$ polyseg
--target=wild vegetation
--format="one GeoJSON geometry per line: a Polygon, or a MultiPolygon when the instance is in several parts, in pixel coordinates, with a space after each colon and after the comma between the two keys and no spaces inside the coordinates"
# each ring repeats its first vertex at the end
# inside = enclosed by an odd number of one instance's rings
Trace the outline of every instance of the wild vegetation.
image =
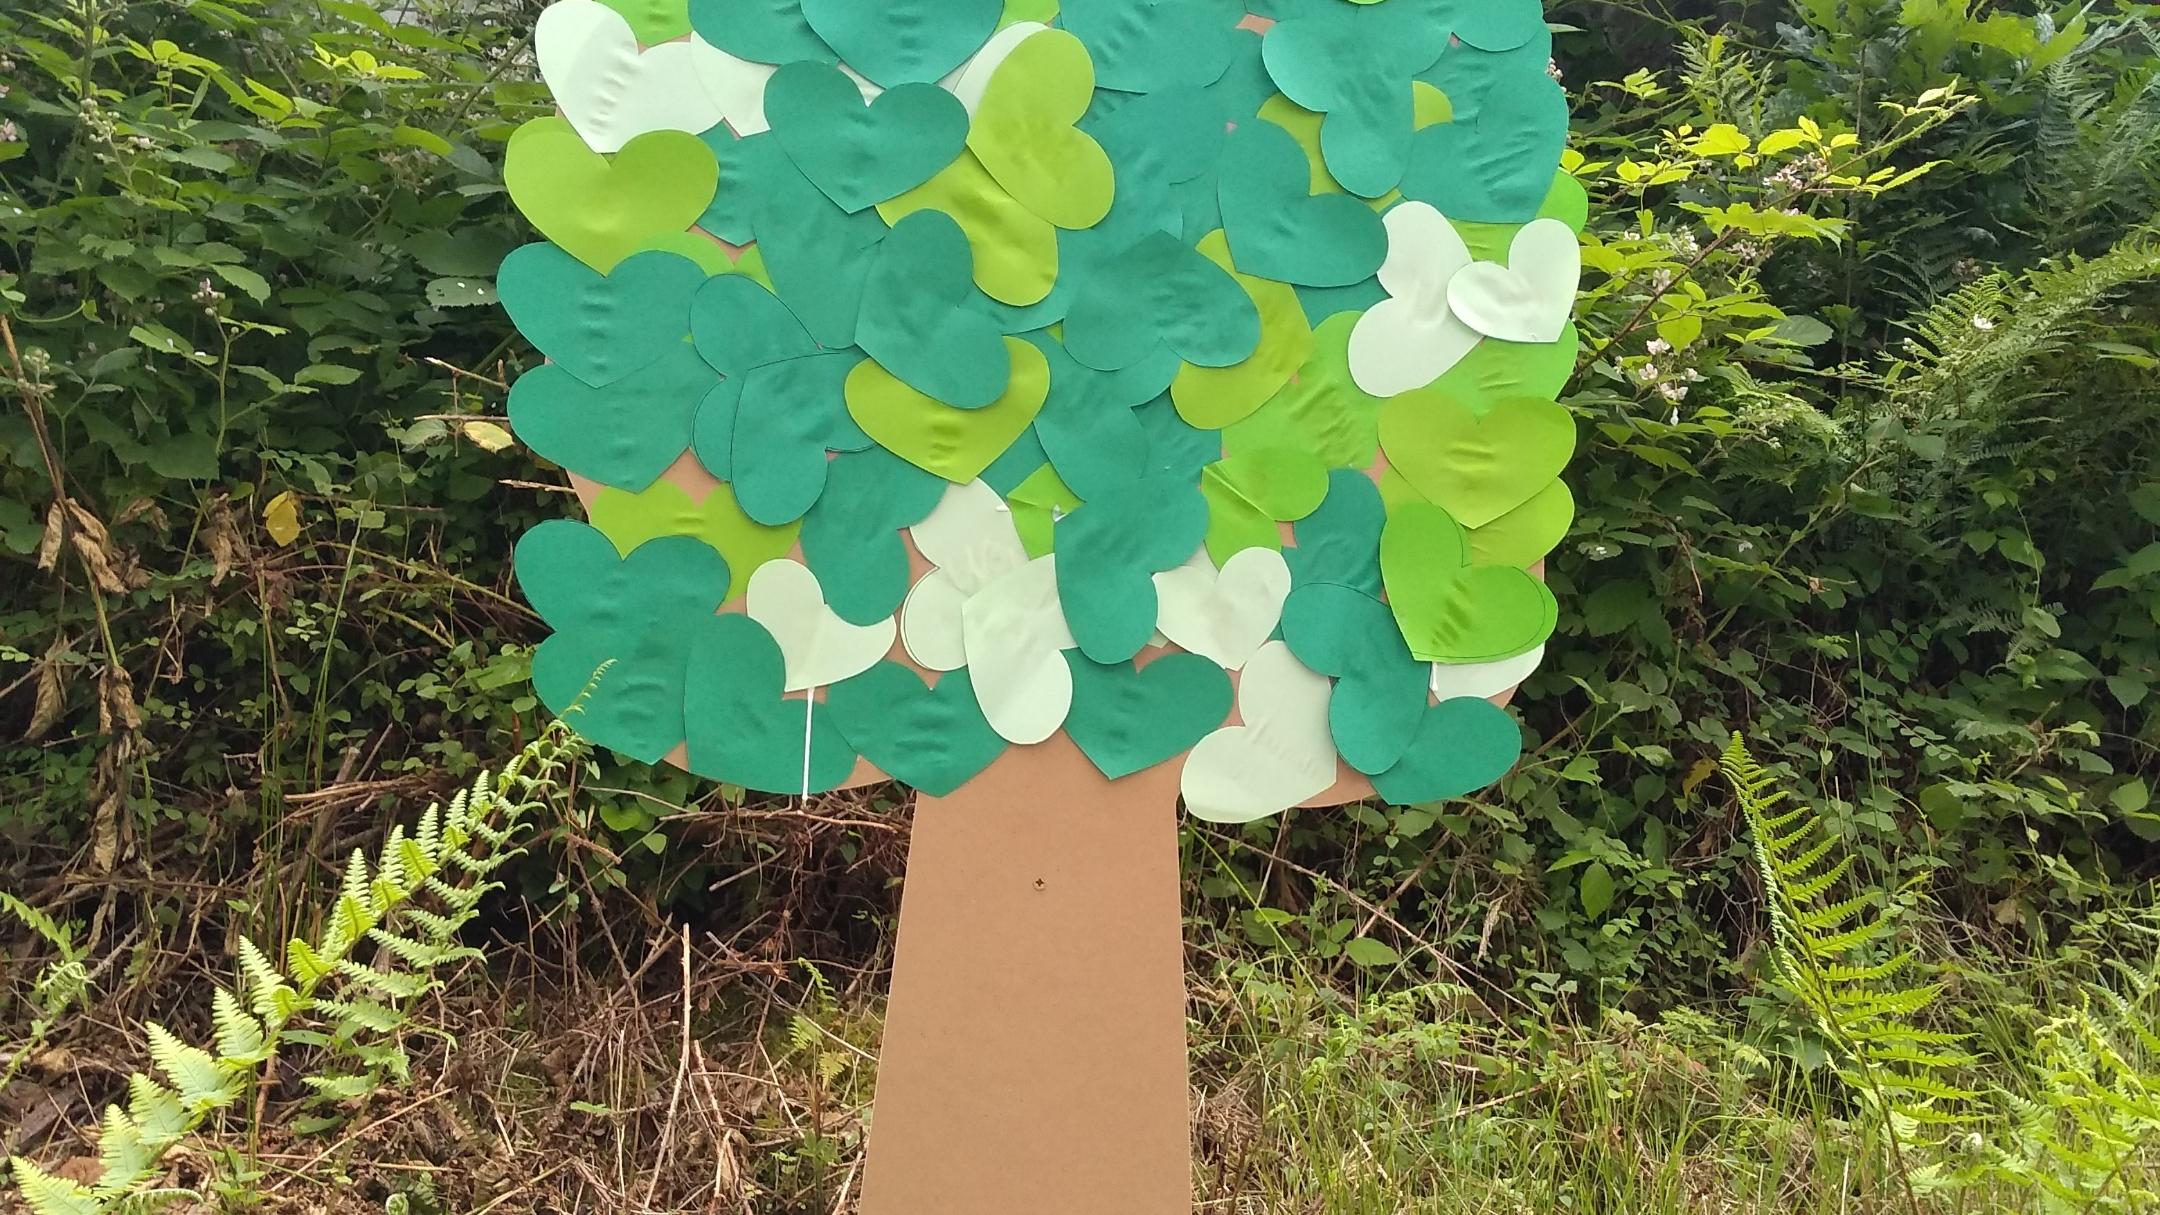
{"type": "MultiPolygon", "coordinates": [[[[1519,705],[1535,753],[1499,790],[1468,803],[1310,813],[1247,830],[1187,827],[1198,1192],[1205,1211],[2133,1212],[2160,1204],[2160,806],[2160,232],[2160,6],[1915,0],[1586,0],[1550,6],[1593,213],[1577,377],[1582,521],[1550,569],[1564,609],[1553,658],[1519,705]]],[[[399,24],[357,0],[61,0],[0,10],[0,842],[0,1153],[22,1158],[0,1183],[51,1211],[122,1210],[138,1191],[222,1209],[845,1211],[856,1189],[907,816],[891,794],[774,802],[565,748],[525,688],[536,624],[505,578],[512,537],[563,503],[501,424],[506,385],[535,359],[492,303],[492,268],[523,236],[499,184],[502,140],[544,104],[522,44],[537,2],[414,3],[399,24]]]]}

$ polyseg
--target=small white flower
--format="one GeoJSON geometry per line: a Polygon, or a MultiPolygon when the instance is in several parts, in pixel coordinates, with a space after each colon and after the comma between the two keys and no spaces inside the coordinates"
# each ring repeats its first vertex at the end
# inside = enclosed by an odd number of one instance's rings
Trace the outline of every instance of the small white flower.
{"type": "Polygon", "coordinates": [[[1977,315],[1972,318],[1973,329],[1983,332],[1993,331],[1996,327],[1996,322],[1991,318],[1985,316],[1977,315]]]}

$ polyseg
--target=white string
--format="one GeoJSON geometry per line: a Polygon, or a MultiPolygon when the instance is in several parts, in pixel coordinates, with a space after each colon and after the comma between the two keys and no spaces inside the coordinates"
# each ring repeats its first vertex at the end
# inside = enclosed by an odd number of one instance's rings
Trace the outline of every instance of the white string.
{"type": "Polygon", "coordinates": [[[806,691],[806,704],[802,768],[802,797],[806,803],[810,795],[812,759],[812,737],[816,689],[812,688],[806,691]]]}

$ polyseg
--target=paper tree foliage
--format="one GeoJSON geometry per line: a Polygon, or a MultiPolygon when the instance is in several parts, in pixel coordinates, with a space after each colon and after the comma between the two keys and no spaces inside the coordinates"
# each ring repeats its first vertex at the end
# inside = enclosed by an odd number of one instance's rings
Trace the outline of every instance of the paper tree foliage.
{"type": "Polygon", "coordinates": [[[1568,116],[1535,0],[1067,0],[1062,9],[983,0],[558,0],[539,19],[536,57],[561,114],[525,124],[509,142],[505,182],[544,240],[511,253],[498,278],[503,304],[547,361],[514,385],[510,415],[527,445],[577,478],[590,522],[549,521],[519,542],[516,575],[552,632],[533,663],[541,698],[562,710],[606,667],[577,727],[616,752],[763,791],[809,794],[891,776],[937,796],[953,792],[1007,752],[1065,733],[1111,779],[1181,758],[1188,808],[1210,820],[1249,821],[1361,784],[1398,803],[1461,796],[1494,781],[1519,759],[1520,729],[1494,702],[1538,666],[1557,608],[1535,569],[1571,526],[1572,419],[1553,399],[1573,369],[1583,190],[1560,169],[1568,116]]]}

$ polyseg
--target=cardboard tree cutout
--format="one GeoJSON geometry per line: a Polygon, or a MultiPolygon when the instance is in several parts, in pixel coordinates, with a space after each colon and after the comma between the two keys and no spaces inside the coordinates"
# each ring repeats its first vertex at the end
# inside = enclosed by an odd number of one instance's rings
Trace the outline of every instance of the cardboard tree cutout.
{"type": "Polygon", "coordinates": [[[806,796],[896,778],[920,791],[863,1200],[870,1215],[1188,1210],[1189,1156],[1176,808],[1225,824],[1366,798],[1428,803],[1484,788],[1518,761],[1521,731],[1500,704],[1539,663],[1557,608],[1537,572],[1574,517],[1563,472],[1576,430],[1554,398],[1572,370],[1583,190],[1562,172],[1566,98],[1548,73],[1550,34],[1535,0],[1067,0],[1062,8],[982,0],[558,0],[539,19],[536,54],[561,115],[526,124],[508,145],[507,188],[546,240],[510,254],[498,280],[504,306],[548,360],[514,385],[510,413],[522,439],[576,478],[591,522],[545,522],[518,544],[517,578],[553,632],[533,660],[540,697],[561,710],[607,666],[577,728],[615,752],[757,790],[806,796]]]}

